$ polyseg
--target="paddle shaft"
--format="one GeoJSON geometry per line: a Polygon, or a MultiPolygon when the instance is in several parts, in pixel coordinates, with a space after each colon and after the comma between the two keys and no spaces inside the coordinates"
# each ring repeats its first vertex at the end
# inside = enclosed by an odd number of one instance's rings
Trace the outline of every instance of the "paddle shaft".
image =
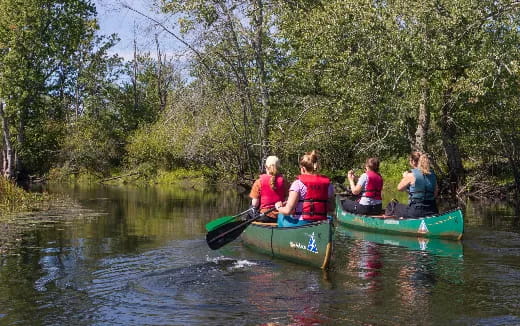
{"type": "Polygon", "coordinates": [[[248,209],[236,215],[232,216],[233,218],[241,216],[247,213],[253,209],[251,208],[248,209]]]}
{"type": "Polygon", "coordinates": [[[218,235],[212,239],[207,242],[210,243],[211,243],[223,237],[244,226],[253,222],[258,219],[275,210],[277,208],[272,208],[265,212],[236,226],[218,235]]]}

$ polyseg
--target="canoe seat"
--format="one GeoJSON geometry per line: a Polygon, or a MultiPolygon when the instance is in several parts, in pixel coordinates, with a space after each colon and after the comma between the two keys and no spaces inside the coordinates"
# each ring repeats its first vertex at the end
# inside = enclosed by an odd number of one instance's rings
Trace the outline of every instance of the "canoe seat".
{"type": "Polygon", "coordinates": [[[368,215],[369,217],[383,219],[396,219],[396,216],[390,215],[368,215]]]}
{"type": "Polygon", "coordinates": [[[274,227],[278,225],[277,223],[263,222],[259,222],[255,221],[251,223],[264,226],[272,226],[274,227]]]}

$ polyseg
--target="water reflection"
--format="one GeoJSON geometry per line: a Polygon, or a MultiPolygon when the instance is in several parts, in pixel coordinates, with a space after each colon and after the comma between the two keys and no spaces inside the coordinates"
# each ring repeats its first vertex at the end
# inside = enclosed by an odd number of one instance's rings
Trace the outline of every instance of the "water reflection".
{"type": "Polygon", "coordinates": [[[334,271],[347,276],[344,286],[352,289],[358,298],[353,308],[361,315],[371,314],[375,320],[380,320],[385,313],[395,315],[395,320],[388,324],[398,324],[411,321],[402,318],[406,316],[416,316],[411,324],[429,324],[428,320],[434,318],[433,312],[429,310],[433,305],[433,290],[442,288],[447,284],[463,284],[464,264],[463,246],[461,242],[397,236],[358,231],[339,226],[336,230],[337,241],[336,247],[341,246],[343,250],[336,252],[334,271]],[[385,307],[378,310],[374,307],[385,307]]]}
{"type": "Polygon", "coordinates": [[[381,254],[377,244],[366,241],[354,239],[350,244],[347,267],[352,274],[356,275],[361,279],[368,282],[365,287],[365,290],[369,293],[377,292],[381,285],[379,278],[383,265],[381,254]]]}
{"type": "Polygon", "coordinates": [[[442,256],[458,258],[463,258],[463,246],[461,241],[444,240],[440,239],[434,239],[415,237],[410,237],[379,233],[359,231],[340,226],[335,229],[337,233],[347,237],[361,241],[361,243],[369,243],[390,246],[403,247],[413,251],[423,251],[438,256],[442,256]]]}
{"type": "Polygon", "coordinates": [[[434,260],[426,254],[410,252],[411,253],[406,254],[403,260],[403,263],[398,272],[397,280],[398,296],[403,306],[410,309],[419,305],[423,307],[428,307],[431,293],[430,291],[434,286],[436,282],[436,277],[434,267],[434,260]]]}
{"type": "Polygon", "coordinates": [[[520,262],[520,234],[511,228],[512,216],[508,210],[502,219],[499,215],[472,215],[476,211],[469,205],[466,213],[469,223],[463,242],[403,237],[356,231],[337,226],[335,234],[335,247],[331,270],[327,272],[254,253],[237,240],[216,251],[209,250],[204,240],[204,224],[217,217],[244,210],[248,203],[246,198],[235,194],[191,192],[177,189],[92,188],[64,189],[96,214],[88,215],[85,210],[72,210],[67,219],[45,225],[24,234],[18,250],[6,257],[0,257],[0,324],[49,325],[301,325],[427,325],[520,324],[518,315],[520,262]]]}

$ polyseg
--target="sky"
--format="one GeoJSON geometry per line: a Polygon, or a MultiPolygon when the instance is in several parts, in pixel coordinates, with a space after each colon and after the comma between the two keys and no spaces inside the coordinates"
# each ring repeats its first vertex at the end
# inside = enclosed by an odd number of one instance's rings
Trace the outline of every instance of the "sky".
{"type": "Polygon", "coordinates": [[[138,50],[142,52],[150,51],[154,56],[156,52],[155,35],[157,32],[162,53],[166,54],[170,57],[179,57],[185,54],[186,51],[178,42],[174,41],[172,36],[154,27],[152,22],[148,19],[131,10],[124,7],[125,5],[135,9],[166,24],[170,28],[175,28],[173,19],[169,19],[153,10],[153,0],[94,0],[97,9],[100,28],[100,34],[109,35],[115,33],[119,35],[120,42],[111,50],[127,60],[131,60],[133,56],[133,49],[134,35],[136,37],[138,50]]]}

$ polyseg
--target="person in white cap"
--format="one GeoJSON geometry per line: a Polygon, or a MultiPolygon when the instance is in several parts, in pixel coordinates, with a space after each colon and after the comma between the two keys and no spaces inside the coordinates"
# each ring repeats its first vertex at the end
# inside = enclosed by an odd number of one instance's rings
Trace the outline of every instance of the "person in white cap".
{"type": "MultiPolygon", "coordinates": [[[[282,174],[279,173],[280,165],[279,157],[274,156],[268,156],[265,162],[265,173],[260,175],[253,185],[250,194],[252,208],[262,213],[275,207],[275,204],[280,201],[285,201],[288,194],[288,183],[282,174]]],[[[274,210],[262,217],[257,221],[264,222],[269,222],[276,223],[278,211],[274,210]]]]}

